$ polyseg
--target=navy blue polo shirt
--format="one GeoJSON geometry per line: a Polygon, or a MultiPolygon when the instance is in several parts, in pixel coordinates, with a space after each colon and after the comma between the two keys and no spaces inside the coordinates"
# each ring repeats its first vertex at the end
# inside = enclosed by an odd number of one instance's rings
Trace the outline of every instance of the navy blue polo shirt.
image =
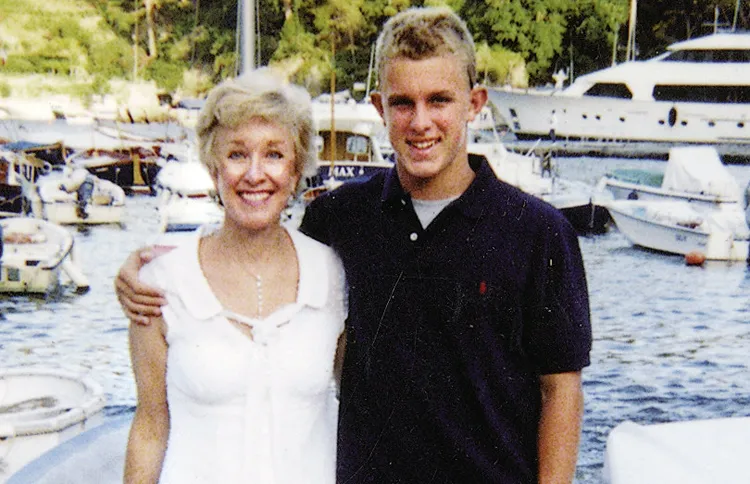
{"type": "Polygon", "coordinates": [[[469,159],[477,176],[461,197],[451,203],[423,230],[407,193],[402,190],[395,169],[361,182],[351,182],[314,201],[307,209],[301,231],[333,247],[343,260],[349,286],[349,314],[339,420],[338,483],[535,483],[537,474],[537,433],[541,408],[539,375],[575,371],[588,365],[591,337],[587,286],[576,233],[562,214],[548,204],[498,180],[482,157],[469,159]]]}

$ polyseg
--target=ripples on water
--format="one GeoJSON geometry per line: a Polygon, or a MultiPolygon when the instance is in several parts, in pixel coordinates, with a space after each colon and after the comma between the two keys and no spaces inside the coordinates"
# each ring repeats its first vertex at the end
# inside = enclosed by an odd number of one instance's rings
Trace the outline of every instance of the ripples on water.
{"type": "MultiPolygon", "coordinates": [[[[750,272],[744,263],[709,262],[702,267],[686,267],[683,258],[634,249],[615,227],[604,235],[580,237],[589,284],[594,337],[592,365],[584,371],[585,414],[577,483],[600,483],[606,437],[611,429],[625,419],[644,424],[700,418],[750,416],[750,272]]],[[[135,395],[127,348],[127,322],[120,311],[113,292],[113,278],[123,260],[132,250],[154,240],[158,224],[154,197],[138,196],[127,199],[125,227],[70,228],[75,234],[77,251],[92,285],[89,292],[80,296],[68,291],[48,299],[0,296],[0,366],[4,368],[32,365],[59,368],[93,378],[105,387],[111,414],[134,405],[135,395]]],[[[618,166],[650,166],[658,162],[585,158],[560,160],[563,175],[595,183],[604,172],[618,166]]],[[[730,166],[744,188],[750,178],[750,166],[730,166]]]]}

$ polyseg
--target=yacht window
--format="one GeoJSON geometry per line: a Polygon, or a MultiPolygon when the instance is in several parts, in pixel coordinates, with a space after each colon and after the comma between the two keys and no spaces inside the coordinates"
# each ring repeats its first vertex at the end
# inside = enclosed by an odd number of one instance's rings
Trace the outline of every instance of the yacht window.
{"type": "Polygon", "coordinates": [[[723,49],[721,50],[682,50],[673,52],[666,56],[662,61],[690,62],[701,63],[745,63],[750,62],[750,50],[738,49],[723,49]]]}
{"type": "Polygon", "coordinates": [[[368,150],[368,142],[367,138],[363,136],[359,136],[355,135],[347,138],[346,143],[346,149],[348,153],[356,155],[362,155],[367,154],[368,150]]]}
{"type": "Polygon", "coordinates": [[[653,90],[653,96],[655,100],[662,101],[676,101],[691,102],[714,103],[750,103],[750,86],[701,86],[679,85],[656,85],[653,90]]]}
{"type": "Polygon", "coordinates": [[[596,83],[583,94],[587,96],[610,97],[628,99],[632,99],[632,93],[624,83],[596,83]]]}

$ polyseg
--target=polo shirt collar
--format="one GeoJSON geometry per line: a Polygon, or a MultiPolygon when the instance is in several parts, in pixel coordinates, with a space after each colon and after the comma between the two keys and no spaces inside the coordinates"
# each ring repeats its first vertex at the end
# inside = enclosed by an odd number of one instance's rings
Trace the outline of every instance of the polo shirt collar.
{"type": "MultiPolygon", "coordinates": [[[[469,154],[469,163],[476,175],[471,184],[453,204],[466,216],[474,218],[480,217],[484,212],[484,206],[483,202],[487,201],[485,195],[490,186],[491,180],[496,178],[485,157],[480,155],[469,154]]],[[[387,172],[381,196],[381,202],[384,208],[393,210],[406,206],[406,201],[410,199],[410,195],[403,190],[395,166],[387,172]]]]}

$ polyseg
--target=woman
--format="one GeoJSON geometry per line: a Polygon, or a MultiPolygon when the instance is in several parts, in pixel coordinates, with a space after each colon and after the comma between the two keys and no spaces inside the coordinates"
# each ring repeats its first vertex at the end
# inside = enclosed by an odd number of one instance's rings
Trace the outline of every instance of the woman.
{"type": "Polygon", "coordinates": [[[311,149],[313,130],[310,97],[302,88],[285,84],[263,69],[220,84],[209,95],[196,127],[201,158],[213,179],[226,212],[222,226],[214,230],[202,229],[193,239],[142,268],[140,277],[163,290],[167,300],[160,319],[150,326],[130,324],[130,351],[139,396],[128,444],[125,473],[126,483],[335,483],[336,402],[333,366],[347,311],[343,268],[331,249],[280,224],[280,216],[303,177],[315,169],[315,157],[311,149]]]}

